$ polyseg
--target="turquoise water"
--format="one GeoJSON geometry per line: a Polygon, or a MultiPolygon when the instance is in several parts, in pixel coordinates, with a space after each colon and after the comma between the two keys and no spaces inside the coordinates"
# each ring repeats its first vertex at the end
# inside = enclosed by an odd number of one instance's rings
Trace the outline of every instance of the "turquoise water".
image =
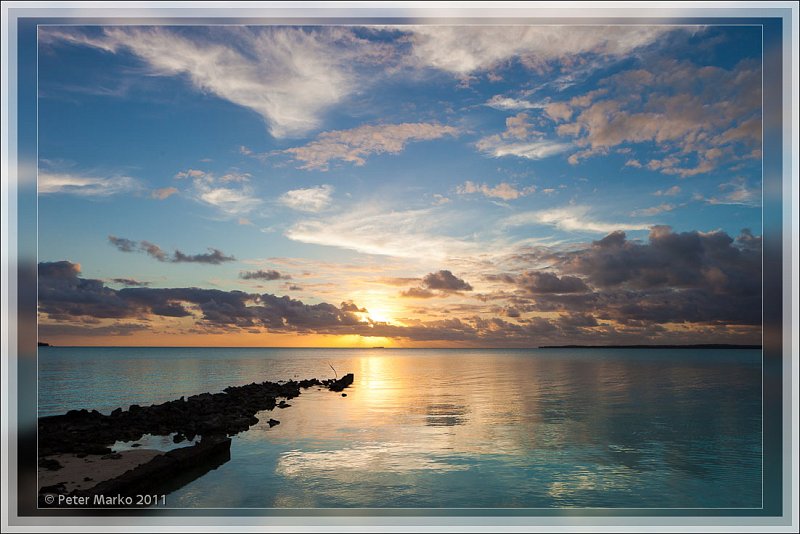
{"type": "Polygon", "coordinates": [[[761,351],[754,350],[588,349],[472,350],[153,348],[45,348],[39,350],[39,415],[58,414],[74,408],[95,408],[105,413],[133,403],[144,405],[254,381],[331,377],[353,371],[356,379],[346,398],[328,391],[308,390],[290,402],[293,407],[264,414],[261,421],[274,417],[282,423],[272,428],[262,422],[232,440],[231,460],[167,496],[167,506],[185,508],[399,508],[760,508],[762,497],[761,351]]]}

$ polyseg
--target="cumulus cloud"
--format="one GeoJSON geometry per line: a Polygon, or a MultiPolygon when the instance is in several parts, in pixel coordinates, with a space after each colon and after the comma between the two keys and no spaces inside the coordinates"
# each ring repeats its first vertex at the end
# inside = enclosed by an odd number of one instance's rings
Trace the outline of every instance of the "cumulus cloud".
{"type": "Polygon", "coordinates": [[[266,281],[291,279],[291,276],[283,274],[275,270],[262,270],[261,269],[254,271],[248,271],[240,272],[239,277],[246,280],[266,280],[266,281]]]}
{"type": "Polygon", "coordinates": [[[506,218],[503,222],[506,227],[514,227],[535,224],[552,226],[565,231],[578,231],[602,233],[607,233],[622,229],[631,230],[645,230],[649,228],[647,224],[625,223],[621,222],[615,223],[595,220],[591,215],[589,206],[571,205],[563,207],[537,211],[520,213],[506,218]]]}
{"type": "Polygon", "coordinates": [[[449,270],[441,270],[435,273],[430,273],[423,278],[423,286],[429,289],[449,292],[460,291],[472,291],[472,286],[464,280],[457,277],[449,270]]]}
{"type": "Polygon", "coordinates": [[[498,198],[504,200],[512,200],[534,193],[536,189],[535,186],[530,186],[520,189],[510,184],[503,182],[493,187],[486,184],[477,184],[467,180],[464,184],[458,186],[456,191],[459,195],[479,193],[490,198],[498,198]]]}
{"type": "Polygon", "coordinates": [[[322,185],[304,189],[290,190],[283,194],[279,199],[281,203],[295,210],[310,212],[320,212],[327,208],[331,202],[331,196],[334,190],[333,186],[329,185],[322,185]]]}
{"type": "Polygon", "coordinates": [[[327,170],[332,160],[340,160],[360,166],[365,164],[367,156],[384,153],[397,154],[403,151],[408,142],[438,139],[447,136],[456,136],[459,132],[457,128],[436,123],[399,123],[401,124],[364,125],[348,130],[336,130],[321,133],[315,140],[305,145],[284,150],[283,152],[289,154],[297,161],[302,163],[300,168],[308,170],[327,170]]]}
{"type": "MultiPolygon", "coordinates": [[[[665,157],[646,163],[648,169],[685,178],[714,171],[720,164],[745,157],[760,157],[761,137],[761,66],[747,59],[729,69],[698,65],[687,61],[667,60],[649,68],[626,71],[613,75],[602,82],[609,89],[605,95],[592,94],[585,102],[579,102],[574,98],[568,102],[560,102],[555,120],[568,120],[557,127],[559,136],[574,138],[575,145],[591,149],[586,156],[625,144],[655,142],[666,152],[665,157]]],[[[634,167],[645,166],[641,161],[631,159],[625,165],[634,167]]]]}
{"type": "Polygon", "coordinates": [[[434,273],[430,273],[424,276],[419,287],[413,287],[400,293],[401,297],[420,298],[444,297],[452,294],[457,294],[463,291],[472,291],[473,287],[463,279],[456,277],[450,270],[441,270],[434,273]]]}
{"type": "Polygon", "coordinates": [[[62,173],[46,171],[40,171],[38,175],[38,191],[39,195],[62,194],[67,194],[85,197],[106,197],[136,191],[142,188],[140,182],[134,178],[126,176],[118,176],[102,177],[71,173],[62,173]]]}
{"type": "Polygon", "coordinates": [[[255,112],[264,119],[271,134],[276,137],[298,136],[319,127],[324,112],[364,86],[368,78],[355,76],[357,68],[393,52],[388,45],[358,38],[353,30],[345,27],[221,26],[210,28],[138,27],[108,26],[91,33],[80,28],[47,28],[39,35],[43,43],[55,43],[61,41],[98,48],[110,53],[129,52],[143,62],[149,75],[182,77],[199,91],[212,94],[255,112]]]}
{"type": "Polygon", "coordinates": [[[117,248],[120,252],[143,252],[157,260],[162,262],[181,263],[198,263],[218,265],[225,262],[235,261],[235,257],[231,256],[227,256],[219,250],[214,248],[209,248],[207,253],[203,253],[190,255],[176,249],[171,256],[159,246],[153,243],[143,240],[139,242],[110,235],[108,237],[109,243],[117,248]]]}

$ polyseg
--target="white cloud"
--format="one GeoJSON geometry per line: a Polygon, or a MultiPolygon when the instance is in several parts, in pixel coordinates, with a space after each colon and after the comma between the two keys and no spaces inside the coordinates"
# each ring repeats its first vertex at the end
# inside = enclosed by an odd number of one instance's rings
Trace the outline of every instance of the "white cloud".
{"type": "Polygon", "coordinates": [[[551,26],[505,25],[501,26],[411,26],[401,28],[411,34],[412,52],[415,61],[419,66],[432,67],[463,76],[478,71],[486,70],[517,57],[528,67],[539,68],[549,62],[580,54],[593,53],[602,56],[619,56],[624,55],[639,47],[653,42],[663,34],[678,27],[660,26],[601,25],[595,26],[551,26]]]}
{"type": "Polygon", "coordinates": [[[38,194],[69,194],[86,197],[106,197],[118,194],[134,191],[141,189],[141,184],[134,178],[125,176],[100,177],[77,174],[40,171],[38,175],[38,194]]]}
{"type": "Polygon", "coordinates": [[[717,204],[740,205],[752,207],[757,207],[761,205],[761,190],[750,188],[745,179],[740,176],[729,182],[718,185],[721,195],[714,197],[706,198],[701,195],[695,195],[695,200],[702,200],[710,204],[717,204]]]}
{"type": "Polygon", "coordinates": [[[323,185],[305,189],[290,190],[280,197],[280,202],[285,205],[295,210],[311,212],[320,212],[329,206],[331,202],[331,198],[334,188],[330,185],[323,185]]]}
{"type": "Polygon", "coordinates": [[[591,216],[589,206],[573,205],[564,207],[538,211],[522,213],[506,218],[503,222],[506,227],[515,227],[536,224],[552,226],[565,231],[582,231],[596,233],[608,233],[618,230],[646,230],[650,226],[645,224],[619,223],[613,223],[594,220],[591,216]]]}
{"type": "Polygon", "coordinates": [[[101,35],[91,37],[77,30],[49,29],[43,32],[43,42],[62,40],[99,48],[108,52],[129,51],[147,64],[150,75],[167,76],[185,76],[197,90],[207,92],[254,111],[263,117],[271,134],[276,137],[296,136],[320,127],[322,114],[330,107],[341,102],[354,91],[361,89],[367,80],[357,81],[353,71],[358,63],[380,55],[387,45],[358,39],[349,28],[301,28],[281,26],[252,27],[244,26],[223,26],[188,32],[165,27],[133,27],[116,26],[103,28],[101,35]]]}
{"type": "Polygon", "coordinates": [[[199,202],[210,206],[231,217],[245,215],[263,203],[257,196],[252,187],[245,185],[237,188],[219,186],[220,183],[229,183],[237,181],[229,179],[230,173],[220,178],[216,177],[213,173],[196,169],[189,169],[175,174],[176,179],[192,178],[192,186],[190,195],[199,202]]]}
{"type": "Polygon", "coordinates": [[[681,192],[681,188],[676,185],[664,190],[659,190],[652,194],[656,196],[677,196],[681,192]]]}
{"type": "Polygon", "coordinates": [[[463,184],[458,186],[456,190],[457,194],[470,194],[479,193],[490,198],[499,198],[503,200],[512,200],[534,193],[536,189],[534,185],[521,189],[517,189],[514,185],[504,182],[492,187],[486,184],[478,184],[471,181],[467,181],[463,184]]]}
{"type": "Polygon", "coordinates": [[[321,133],[316,140],[302,146],[288,149],[284,151],[303,164],[300,168],[307,169],[327,170],[329,163],[336,159],[360,165],[365,165],[365,157],[372,154],[385,153],[395,154],[400,153],[408,142],[437,139],[446,136],[456,136],[459,132],[455,127],[442,125],[435,123],[400,123],[402,124],[364,125],[348,130],[338,130],[321,133]]]}
{"type": "Polygon", "coordinates": [[[524,100],[507,97],[500,95],[495,95],[485,103],[486,106],[500,110],[516,110],[539,109],[543,108],[544,104],[526,101],[524,100]]]}
{"type": "Polygon", "coordinates": [[[570,148],[570,144],[551,141],[542,139],[512,142],[507,141],[498,135],[493,135],[482,139],[477,142],[476,147],[481,151],[495,157],[514,156],[523,158],[536,160],[545,158],[565,151],[570,148]]]}
{"type": "Polygon", "coordinates": [[[674,210],[677,207],[673,204],[663,203],[662,204],[648,208],[638,209],[631,212],[631,216],[637,217],[644,216],[652,216],[657,214],[674,210]]]}

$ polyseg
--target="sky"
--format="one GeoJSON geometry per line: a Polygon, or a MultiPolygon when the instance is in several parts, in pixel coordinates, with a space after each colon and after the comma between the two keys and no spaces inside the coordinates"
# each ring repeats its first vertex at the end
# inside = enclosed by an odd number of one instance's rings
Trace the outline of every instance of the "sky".
{"type": "Polygon", "coordinates": [[[38,34],[38,186],[39,340],[60,345],[426,347],[530,347],[558,344],[761,343],[762,127],[762,39],[760,26],[585,25],[581,26],[216,26],[40,26],[38,34]]]}

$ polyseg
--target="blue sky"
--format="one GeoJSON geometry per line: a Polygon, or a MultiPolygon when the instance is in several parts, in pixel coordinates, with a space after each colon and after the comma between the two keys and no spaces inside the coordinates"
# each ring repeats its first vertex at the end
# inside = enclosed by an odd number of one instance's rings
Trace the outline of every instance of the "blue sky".
{"type": "Polygon", "coordinates": [[[761,319],[740,311],[760,302],[761,168],[761,28],[757,26],[597,26],[399,26],[363,27],[213,26],[41,26],[39,30],[39,260],[50,278],[40,276],[40,321],[50,339],[65,344],[214,344],[520,346],[565,342],[758,342],[761,319]],[[291,298],[293,312],[276,309],[271,296],[291,298]],[[235,296],[234,310],[219,308],[222,293],[235,296]]]}

